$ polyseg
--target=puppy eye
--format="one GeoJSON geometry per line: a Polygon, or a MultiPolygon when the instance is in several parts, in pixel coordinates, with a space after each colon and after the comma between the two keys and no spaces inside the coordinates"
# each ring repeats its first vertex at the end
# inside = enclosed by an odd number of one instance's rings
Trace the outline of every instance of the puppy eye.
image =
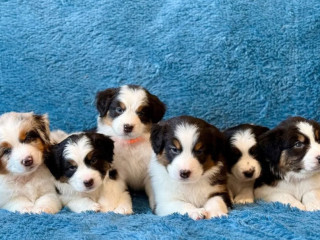
{"type": "Polygon", "coordinates": [[[304,145],[304,143],[300,141],[296,141],[298,142],[295,142],[294,147],[297,148],[302,148],[304,145]]]}
{"type": "Polygon", "coordinates": [[[67,168],[69,169],[67,170],[74,171],[77,169],[77,166],[71,165],[67,168]]]}
{"type": "Polygon", "coordinates": [[[253,156],[255,156],[257,153],[257,147],[251,147],[249,150],[249,154],[253,156]]]}
{"type": "Polygon", "coordinates": [[[34,131],[29,131],[31,132],[28,132],[25,139],[24,138],[24,142],[29,142],[33,141],[39,137],[39,134],[38,133],[34,131]]]}
{"type": "Polygon", "coordinates": [[[140,116],[144,116],[145,114],[145,112],[144,111],[141,111],[137,112],[137,115],[140,116]]]}
{"type": "Polygon", "coordinates": [[[196,155],[200,155],[205,151],[202,149],[197,149],[199,150],[194,150],[194,152],[196,155]]]}
{"type": "Polygon", "coordinates": [[[181,151],[179,149],[173,146],[172,147],[171,145],[170,150],[173,154],[177,154],[181,151]]]}
{"type": "Polygon", "coordinates": [[[116,112],[119,114],[121,114],[125,111],[120,107],[116,107],[116,112]]]}
{"type": "Polygon", "coordinates": [[[90,165],[91,163],[92,165],[97,163],[97,159],[96,158],[92,158],[90,161],[90,165]]]}
{"type": "Polygon", "coordinates": [[[6,148],[4,149],[3,150],[3,154],[6,155],[10,154],[12,150],[11,148],[6,148]]]}

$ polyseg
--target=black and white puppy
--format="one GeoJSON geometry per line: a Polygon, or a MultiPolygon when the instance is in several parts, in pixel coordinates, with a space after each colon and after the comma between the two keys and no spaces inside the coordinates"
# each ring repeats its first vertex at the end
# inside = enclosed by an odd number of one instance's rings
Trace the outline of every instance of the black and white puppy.
{"type": "Polygon", "coordinates": [[[269,130],[268,128],[261,126],[249,124],[241,124],[223,131],[227,141],[226,146],[226,159],[228,174],[228,189],[230,190],[234,203],[238,203],[242,204],[254,202],[254,196],[253,189],[255,181],[260,175],[261,169],[260,161],[263,156],[259,148],[257,139],[260,135],[269,130]]]}
{"type": "Polygon", "coordinates": [[[97,93],[96,100],[96,105],[100,115],[98,118],[97,128],[97,132],[111,137],[115,145],[113,166],[118,172],[121,177],[132,190],[145,190],[149,197],[150,204],[152,205],[151,189],[148,177],[148,167],[151,156],[152,150],[150,142],[150,131],[152,123],[156,123],[161,120],[165,112],[165,105],[156,96],[151,94],[145,89],[139,86],[133,85],[126,85],[119,88],[111,88],[97,93]]]}
{"type": "Polygon", "coordinates": [[[132,213],[132,208],[131,199],[124,182],[117,178],[116,170],[109,170],[113,159],[113,151],[114,147],[113,142],[109,137],[96,133],[77,133],[69,136],[61,142],[53,146],[51,152],[51,157],[47,159],[46,163],[50,170],[57,180],[56,187],[62,201],[63,205],[68,207],[72,211],[77,212],[90,211],[100,211],[104,212],[113,211],[117,213],[126,214],[132,213]]]}
{"type": "Polygon", "coordinates": [[[262,164],[262,176],[256,180],[255,198],[273,202],[280,202],[300,209],[309,211],[320,210],[320,126],[317,122],[300,117],[291,117],[281,123],[275,128],[262,135],[259,139],[259,144],[266,157],[265,161],[262,164]]]}
{"type": "Polygon", "coordinates": [[[0,115],[0,207],[13,212],[17,211],[23,213],[57,213],[61,208],[61,203],[56,193],[54,182],[54,178],[43,162],[48,152],[50,144],[49,135],[49,121],[46,115],[36,115],[33,113],[23,113],[11,112],[0,115]]]}
{"type": "Polygon", "coordinates": [[[224,155],[223,151],[224,139],[223,134],[215,127],[200,119],[188,116],[179,116],[152,126],[151,141],[154,152],[150,164],[150,176],[155,199],[155,205],[154,212],[158,215],[162,216],[174,213],[187,214],[194,220],[216,217],[226,215],[231,204],[227,187],[227,180],[224,155]]]}

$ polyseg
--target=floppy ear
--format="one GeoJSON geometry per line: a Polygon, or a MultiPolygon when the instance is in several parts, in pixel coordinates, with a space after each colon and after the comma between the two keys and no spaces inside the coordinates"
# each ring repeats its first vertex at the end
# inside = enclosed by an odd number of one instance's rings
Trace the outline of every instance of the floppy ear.
{"type": "Polygon", "coordinates": [[[50,171],[53,176],[54,176],[56,180],[58,180],[63,176],[64,172],[63,156],[64,144],[62,146],[61,142],[60,144],[52,145],[49,150],[45,157],[44,161],[46,165],[50,171]]]}
{"type": "Polygon", "coordinates": [[[35,127],[35,129],[44,143],[47,145],[51,144],[50,143],[50,134],[49,123],[48,114],[40,115],[33,114],[33,119],[35,127]]]}
{"type": "Polygon", "coordinates": [[[258,144],[263,153],[266,157],[266,161],[270,162],[275,163],[279,162],[281,153],[283,149],[283,137],[284,131],[281,129],[275,129],[268,131],[261,135],[258,139],[258,144]]]}
{"type": "Polygon", "coordinates": [[[99,157],[100,157],[109,163],[111,163],[113,162],[113,158],[114,152],[113,154],[114,148],[114,144],[113,140],[109,139],[111,138],[102,134],[95,133],[91,133],[90,136],[94,148],[98,150],[97,153],[99,153],[99,157]]]}
{"type": "Polygon", "coordinates": [[[96,96],[96,107],[100,115],[100,117],[104,117],[108,111],[111,103],[114,98],[116,94],[119,90],[119,88],[110,88],[103,91],[98,92],[96,96]]]}
{"type": "Polygon", "coordinates": [[[164,140],[165,126],[163,125],[157,124],[153,124],[151,130],[151,134],[150,139],[152,147],[155,153],[158,154],[162,152],[164,148],[164,140]]]}
{"type": "Polygon", "coordinates": [[[255,125],[254,127],[253,125],[254,132],[256,136],[257,137],[258,137],[264,133],[270,130],[269,129],[269,128],[261,126],[255,125]]]}
{"type": "Polygon", "coordinates": [[[160,101],[158,97],[149,93],[148,96],[148,103],[151,109],[151,119],[152,123],[156,123],[160,121],[163,117],[166,111],[166,107],[164,103],[160,101]]]}

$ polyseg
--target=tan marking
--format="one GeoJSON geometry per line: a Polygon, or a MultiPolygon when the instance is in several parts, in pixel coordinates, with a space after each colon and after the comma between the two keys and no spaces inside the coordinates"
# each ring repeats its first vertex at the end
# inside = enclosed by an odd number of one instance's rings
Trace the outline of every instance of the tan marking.
{"type": "Polygon", "coordinates": [[[112,125],[112,121],[113,121],[111,117],[110,116],[109,111],[106,116],[102,118],[101,117],[101,121],[104,125],[111,126],[112,125]]]}
{"type": "Polygon", "coordinates": [[[124,110],[126,109],[126,107],[124,103],[120,102],[119,103],[120,107],[124,110]]]}
{"type": "Polygon", "coordinates": [[[4,149],[5,148],[12,148],[12,146],[7,142],[3,142],[0,144],[0,148],[4,149]]]}
{"type": "Polygon", "coordinates": [[[315,133],[315,140],[318,141],[319,139],[319,130],[316,130],[315,133]]]}
{"type": "Polygon", "coordinates": [[[90,151],[87,155],[88,160],[91,160],[93,155],[94,151],[90,151]]]}
{"type": "Polygon", "coordinates": [[[285,169],[287,165],[287,151],[285,150],[283,151],[282,152],[280,158],[279,164],[279,168],[281,169],[285,169]]]}
{"type": "Polygon", "coordinates": [[[301,142],[305,142],[305,136],[304,136],[300,134],[298,134],[298,140],[301,142]]]}
{"type": "Polygon", "coordinates": [[[137,108],[136,112],[138,112],[142,111],[145,106],[146,105],[141,105],[137,108]]]}
{"type": "Polygon", "coordinates": [[[22,128],[19,133],[19,141],[22,142],[24,141],[26,137],[28,132],[29,132],[30,129],[25,127],[22,127],[22,128]]]}
{"type": "Polygon", "coordinates": [[[205,162],[202,164],[203,171],[205,172],[210,169],[216,165],[211,156],[209,155],[208,155],[205,162]]]}
{"type": "Polygon", "coordinates": [[[173,145],[179,150],[181,150],[181,146],[179,141],[175,139],[173,141],[173,145]]]}
{"type": "Polygon", "coordinates": [[[163,152],[157,155],[157,159],[159,163],[166,167],[169,163],[168,159],[166,157],[165,151],[166,150],[162,151],[163,152]]]}
{"type": "Polygon", "coordinates": [[[209,194],[208,197],[213,194],[222,193],[228,193],[227,188],[227,186],[225,185],[214,185],[213,188],[210,193],[207,194],[209,194]]]}
{"type": "Polygon", "coordinates": [[[43,152],[48,149],[48,146],[44,144],[42,140],[38,138],[36,140],[29,143],[31,145],[35,147],[40,151],[43,152]]]}

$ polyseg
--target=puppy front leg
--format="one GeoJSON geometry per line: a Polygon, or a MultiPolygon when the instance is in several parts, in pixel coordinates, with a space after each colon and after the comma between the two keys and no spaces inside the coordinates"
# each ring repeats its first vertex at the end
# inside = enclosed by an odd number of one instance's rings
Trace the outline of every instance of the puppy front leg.
{"type": "Polygon", "coordinates": [[[35,205],[35,206],[32,212],[36,213],[40,213],[43,212],[53,214],[59,212],[62,206],[61,202],[57,195],[54,193],[47,193],[36,200],[35,205]]]}
{"type": "Polygon", "coordinates": [[[251,187],[243,187],[240,191],[235,197],[234,199],[234,203],[239,204],[253,203],[254,201],[254,199],[253,186],[251,187]]]}
{"type": "Polygon", "coordinates": [[[304,194],[302,198],[302,202],[305,206],[307,211],[315,211],[320,210],[320,189],[315,189],[317,190],[313,190],[304,194]]]}
{"type": "Polygon", "coordinates": [[[151,208],[153,211],[155,207],[155,202],[154,195],[151,183],[151,180],[149,176],[145,181],[145,191],[148,197],[150,209],[151,208]]]}
{"type": "Polygon", "coordinates": [[[88,211],[93,211],[97,212],[100,211],[101,207],[100,204],[99,204],[88,198],[84,197],[85,198],[79,198],[73,199],[68,202],[66,206],[70,208],[71,211],[78,213],[88,211]]]}
{"type": "Polygon", "coordinates": [[[3,206],[2,208],[12,212],[16,212],[17,211],[21,213],[31,213],[33,209],[34,205],[29,199],[23,196],[19,196],[12,199],[3,206]]]}
{"type": "Polygon", "coordinates": [[[205,209],[203,208],[197,208],[193,205],[190,203],[185,202],[176,200],[177,201],[165,201],[156,205],[155,213],[158,215],[163,216],[170,215],[168,214],[178,213],[183,215],[187,213],[189,217],[193,219],[194,220],[198,220],[203,219],[206,217],[207,213],[205,209]]]}
{"type": "Polygon", "coordinates": [[[204,207],[206,209],[207,213],[206,218],[209,219],[213,218],[214,217],[219,217],[226,216],[228,212],[228,209],[226,204],[222,196],[218,195],[218,196],[211,197],[206,203],[204,207]]]}
{"type": "Polygon", "coordinates": [[[119,201],[117,206],[114,211],[115,213],[124,214],[131,214],[133,213],[132,206],[132,200],[130,195],[128,191],[125,191],[121,193],[119,201]]]}

